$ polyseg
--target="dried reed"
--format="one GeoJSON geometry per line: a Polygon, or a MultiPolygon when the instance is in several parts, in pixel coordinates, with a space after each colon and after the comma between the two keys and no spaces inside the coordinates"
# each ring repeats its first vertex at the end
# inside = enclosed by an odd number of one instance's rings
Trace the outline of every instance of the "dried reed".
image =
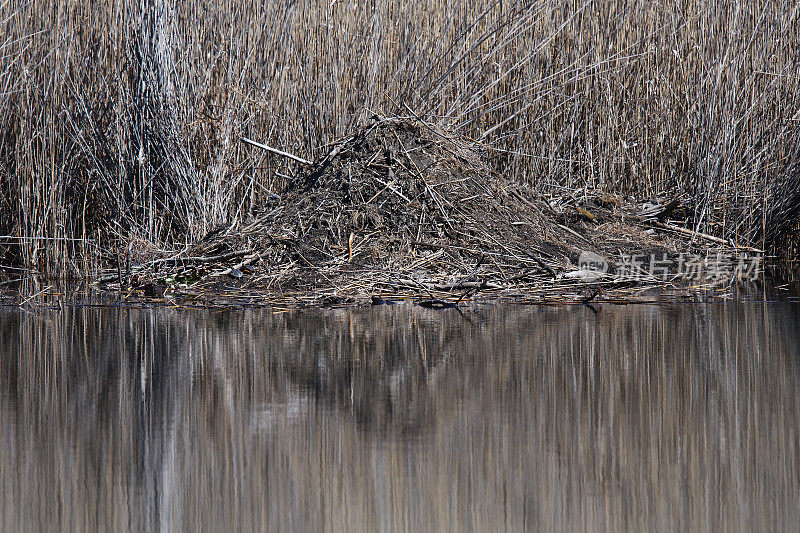
{"type": "Polygon", "coordinates": [[[749,3],[679,1],[504,1],[450,2],[446,0],[249,2],[115,2],[106,4],[6,0],[0,3],[0,242],[1,262],[56,274],[87,274],[102,262],[123,255],[134,259],[157,250],[179,251],[214,229],[244,221],[294,174],[289,162],[239,144],[242,135],[313,160],[367,116],[411,111],[487,145],[495,169],[545,190],[588,188],[642,196],[670,195],[692,206],[687,227],[769,249],[796,249],[784,245],[800,209],[800,76],[800,6],[795,2],[760,0],[749,3]]]}

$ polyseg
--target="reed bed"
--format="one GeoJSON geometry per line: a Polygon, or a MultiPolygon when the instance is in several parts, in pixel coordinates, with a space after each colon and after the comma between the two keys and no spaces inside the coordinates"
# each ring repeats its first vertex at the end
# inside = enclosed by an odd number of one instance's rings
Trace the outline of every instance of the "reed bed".
{"type": "Polygon", "coordinates": [[[293,185],[299,164],[240,143],[244,136],[316,162],[373,115],[410,114],[482,145],[491,169],[547,195],[601,190],[641,198],[679,198],[687,208],[684,227],[786,255],[800,208],[799,5],[795,2],[761,0],[749,3],[678,1],[482,1],[457,3],[442,0],[250,2],[116,2],[92,6],[83,3],[6,0],[0,4],[0,249],[3,265],[56,275],[93,276],[105,265],[184,250],[219,228],[239,227],[254,219],[272,196],[293,185]]]}

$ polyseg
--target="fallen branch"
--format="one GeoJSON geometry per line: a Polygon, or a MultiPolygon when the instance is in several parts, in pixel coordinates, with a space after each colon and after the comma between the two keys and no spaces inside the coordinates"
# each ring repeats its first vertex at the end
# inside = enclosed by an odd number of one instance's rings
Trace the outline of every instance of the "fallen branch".
{"type": "Polygon", "coordinates": [[[287,152],[274,148],[268,146],[257,142],[252,140],[245,137],[241,137],[240,140],[245,143],[256,147],[277,155],[288,158],[305,165],[312,165],[312,162],[303,158],[287,152]]]}
{"type": "Polygon", "coordinates": [[[243,267],[251,264],[260,258],[260,254],[256,253],[246,257],[243,261],[227,269],[209,274],[208,278],[209,277],[218,277],[230,274],[235,271],[239,270],[243,267]]]}
{"type": "Polygon", "coordinates": [[[160,259],[156,259],[149,262],[150,265],[169,263],[181,264],[190,263],[203,263],[220,261],[224,261],[252,253],[251,250],[240,250],[229,253],[211,256],[197,256],[175,257],[160,259]]]}
{"type": "Polygon", "coordinates": [[[484,281],[466,281],[443,284],[439,284],[408,279],[406,278],[399,278],[396,283],[403,286],[415,288],[416,287],[428,290],[432,290],[442,292],[451,292],[460,289],[478,289],[501,290],[508,288],[492,282],[484,281]]]}
{"type": "Polygon", "coordinates": [[[763,253],[763,250],[747,246],[742,246],[735,243],[729,242],[721,238],[673,225],[655,221],[652,221],[651,224],[659,228],[670,230],[688,236],[700,238],[712,242],[724,244],[733,248],[758,253],[763,253]]]}

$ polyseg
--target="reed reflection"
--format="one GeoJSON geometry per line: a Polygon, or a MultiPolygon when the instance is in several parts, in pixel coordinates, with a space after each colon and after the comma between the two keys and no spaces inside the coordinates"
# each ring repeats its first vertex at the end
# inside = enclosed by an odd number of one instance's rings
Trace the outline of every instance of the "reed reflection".
{"type": "Polygon", "coordinates": [[[576,308],[497,307],[458,314],[398,305],[355,310],[316,310],[286,313],[247,311],[231,313],[73,308],[37,313],[3,312],[0,323],[0,528],[102,528],[351,529],[355,527],[424,529],[553,527],[603,529],[788,527],[797,522],[800,485],[798,373],[800,305],[733,303],[707,305],[576,308]]]}

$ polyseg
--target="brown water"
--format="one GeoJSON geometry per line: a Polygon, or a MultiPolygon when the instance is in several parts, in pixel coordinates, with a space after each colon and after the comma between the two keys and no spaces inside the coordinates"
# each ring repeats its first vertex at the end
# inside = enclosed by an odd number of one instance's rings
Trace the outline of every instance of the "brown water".
{"type": "Polygon", "coordinates": [[[69,308],[40,312],[0,311],[0,527],[4,530],[385,530],[612,529],[791,530],[800,522],[800,303],[738,303],[671,306],[621,306],[546,308],[499,306],[483,310],[434,311],[403,305],[351,310],[207,312],[160,309],[69,308]]]}

